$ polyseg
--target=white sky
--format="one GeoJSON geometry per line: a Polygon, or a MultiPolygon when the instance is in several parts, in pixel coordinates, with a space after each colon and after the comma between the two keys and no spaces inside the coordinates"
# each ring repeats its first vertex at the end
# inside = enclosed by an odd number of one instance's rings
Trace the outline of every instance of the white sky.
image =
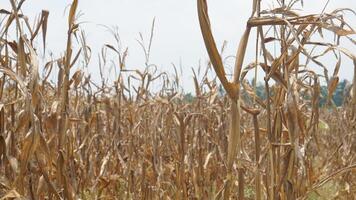
{"type": "MultiPolygon", "coordinates": [[[[83,14],[78,21],[87,22],[81,26],[86,31],[88,44],[93,50],[93,60],[89,71],[94,75],[99,71],[96,62],[97,55],[103,44],[114,42],[113,38],[100,24],[118,27],[123,47],[129,46],[128,69],[142,69],[144,65],[144,53],[135,39],[139,39],[139,32],[142,32],[147,40],[149,35],[152,21],[155,16],[156,24],[151,56],[151,63],[158,65],[161,71],[173,71],[171,63],[175,63],[178,67],[181,64],[183,70],[182,74],[185,90],[189,91],[193,90],[191,67],[197,68],[200,59],[204,67],[207,59],[207,55],[202,38],[197,17],[196,0],[191,0],[79,0],[79,9],[83,14]]],[[[251,9],[251,1],[243,0],[208,0],[211,20],[215,38],[219,48],[225,39],[228,43],[225,55],[235,55],[236,48],[245,26],[246,21],[250,15],[251,9]]],[[[42,9],[50,10],[47,38],[47,48],[53,52],[56,57],[62,54],[65,48],[68,5],[72,2],[69,0],[27,0],[23,7],[23,12],[30,17],[30,21],[34,20],[34,16],[39,15],[42,9]]],[[[304,0],[306,13],[320,13],[326,0],[304,0]]],[[[356,0],[330,0],[327,11],[342,7],[356,9],[356,0]]],[[[351,62],[344,59],[340,77],[351,80],[353,67],[351,62]]],[[[254,59],[253,43],[246,56],[245,64],[254,59]]],[[[8,0],[0,0],[0,8],[9,9],[10,5],[8,0]]],[[[355,16],[348,15],[351,22],[355,22],[355,16]]],[[[355,48],[346,43],[346,48],[352,48],[355,53],[355,48]]],[[[37,45],[42,45],[40,39],[37,45]]],[[[355,23],[351,24],[355,29],[355,23]]]]}

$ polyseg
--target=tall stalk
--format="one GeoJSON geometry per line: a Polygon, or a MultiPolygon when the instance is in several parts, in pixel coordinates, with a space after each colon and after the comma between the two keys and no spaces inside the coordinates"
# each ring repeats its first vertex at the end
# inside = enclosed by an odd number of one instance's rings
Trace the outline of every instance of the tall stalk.
{"type": "MultiPolygon", "coordinates": [[[[224,198],[229,199],[231,184],[233,180],[232,171],[233,164],[237,155],[239,158],[237,162],[238,174],[238,193],[239,199],[244,199],[244,170],[241,163],[242,153],[241,131],[240,128],[241,124],[240,95],[240,78],[247,45],[251,28],[248,25],[241,39],[237,50],[234,71],[233,82],[229,82],[226,77],[220,54],[218,52],[211,30],[206,0],[198,0],[198,13],[201,29],[207,50],[215,71],[224,88],[227,92],[231,100],[230,127],[228,146],[227,165],[227,173],[225,181],[224,198]]],[[[256,1],[253,1],[253,10],[251,18],[256,10],[256,1]]]]}
{"type": "Polygon", "coordinates": [[[61,116],[59,124],[59,138],[58,149],[61,150],[65,139],[65,136],[67,128],[67,121],[69,110],[69,100],[68,96],[69,90],[69,80],[71,63],[72,51],[72,36],[74,29],[75,25],[74,21],[75,21],[76,10],[78,5],[78,0],[73,0],[70,10],[68,20],[67,44],[66,47],[66,55],[64,61],[64,75],[62,84],[57,86],[60,88],[60,103],[61,116]]]}
{"type": "Polygon", "coordinates": [[[352,104],[353,110],[352,108],[353,112],[352,114],[355,122],[356,120],[356,58],[353,59],[354,69],[353,82],[353,86],[352,91],[353,89],[352,96],[353,94],[352,99],[352,104]]]}

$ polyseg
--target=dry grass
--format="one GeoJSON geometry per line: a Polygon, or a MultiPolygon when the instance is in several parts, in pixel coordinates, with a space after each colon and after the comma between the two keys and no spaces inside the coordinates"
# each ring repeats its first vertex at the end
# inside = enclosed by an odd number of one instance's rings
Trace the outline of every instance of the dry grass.
{"type": "MultiPolygon", "coordinates": [[[[117,54],[119,74],[115,82],[111,84],[104,81],[98,86],[83,71],[90,58],[90,50],[76,20],[77,0],[73,1],[69,11],[67,44],[64,56],[53,60],[40,67],[38,52],[32,42],[42,35],[42,40],[45,45],[49,13],[45,10],[32,28],[21,9],[24,1],[11,0],[12,10],[1,10],[0,35],[0,191],[1,199],[322,199],[356,199],[355,161],[356,143],[356,77],[354,82],[352,99],[341,108],[334,108],[329,97],[329,107],[319,109],[320,91],[320,82],[325,79],[328,84],[329,95],[335,91],[341,64],[341,53],[354,61],[356,74],[356,56],[338,45],[341,37],[354,43],[355,32],[343,17],[342,12],[354,12],[347,9],[315,15],[301,16],[293,11],[291,6],[299,1],[277,1],[280,7],[272,10],[262,10],[261,1],[254,0],[251,17],[246,24],[246,29],[237,51],[234,74],[231,82],[226,75],[221,56],[216,46],[211,30],[206,0],[198,0],[198,14],[202,33],[211,62],[201,74],[193,70],[196,95],[190,102],[179,92],[179,78],[177,74],[172,78],[166,73],[157,73],[154,65],[149,64],[149,57],[153,31],[147,48],[141,40],[146,58],[145,71],[126,70],[125,63],[127,52],[113,44],[102,47],[117,54]],[[256,94],[256,82],[251,84],[246,81],[246,74],[258,68],[264,69],[267,100],[260,99],[256,94]],[[246,47],[249,42],[256,42],[256,59],[243,68],[246,47]],[[333,55],[337,62],[332,77],[328,76],[328,70],[317,58],[333,55]],[[334,43],[315,42],[313,35],[321,35],[326,31],[335,33],[334,43]],[[211,64],[228,95],[219,95],[219,84],[216,79],[209,79],[207,74],[211,64]],[[273,43],[281,50],[278,55],[271,54],[267,46],[273,43]],[[162,85],[161,91],[154,93],[149,91],[152,84],[162,85]],[[49,77],[54,76],[53,69],[58,69],[56,84],[49,82],[49,77]],[[11,32],[11,27],[15,29],[17,41],[8,41],[11,32]],[[77,52],[73,44],[74,37],[79,38],[81,46],[77,52]],[[316,66],[323,68],[324,74],[319,76],[312,68],[316,66]],[[249,40],[251,30],[256,30],[257,41],[249,40]],[[320,55],[309,50],[318,47],[324,49],[320,55]],[[43,67],[44,77],[38,75],[43,67]]],[[[99,64],[101,77],[104,68],[99,64]]],[[[103,63],[107,57],[102,56],[103,63]]]]}

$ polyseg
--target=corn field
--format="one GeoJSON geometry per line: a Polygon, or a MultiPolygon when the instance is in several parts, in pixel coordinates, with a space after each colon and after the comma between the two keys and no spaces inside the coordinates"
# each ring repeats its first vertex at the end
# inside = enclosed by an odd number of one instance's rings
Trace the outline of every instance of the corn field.
{"type": "MultiPolygon", "coordinates": [[[[77,20],[78,10],[78,0],[74,0],[67,11],[68,29],[63,57],[47,58],[48,62],[41,63],[39,54],[46,51],[46,40],[49,12],[43,9],[40,16],[34,23],[20,8],[30,0],[9,0],[12,10],[0,9],[0,199],[191,199],[266,199],[270,200],[317,199],[356,199],[356,54],[340,45],[341,39],[356,44],[354,25],[345,17],[345,13],[356,15],[351,8],[341,8],[329,13],[324,12],[311,15],[301,15],[292,8],[297,4],[303,4],[303,0],[275,0],[275,8],[269,9],[262,0],[251,0],[251,15],[236,51],[234,70],[231,77],[226,73],[223,59],[214,39],[210,22],[207,0],[197,0],[197,16],[210,62],[205,66],[192,71],[195,93],[193,98],[188,101],[180,90],[181,82],[178,73],[160,72],[148,61],[153,34],[153,27],[148,47],[142,44],[147,60],[144,70],[129,69],[126,65],[128,51],[113,44],[104,45],[103,49],[113,52],[118,58],[115,62],[119,74],[112,83],[105,81],[98,83],[84,72],[91,58],[91,49],[87,44],[84,32],[77,20]],[[342,107],[336,107],[331,98],[339,81],[339,70],[348,70],[354,74],[353,85],[342,107]],[[257,69],[264,70],[264,77],[260,77],[265,87],[266,99],[260,98],[256,93],[257,69]],[[321,96],[320,89],[324,81],[328,86],[328,103],[324,106],[319,106],[321,96]],[[324,56],[337,62],[329,73],[330,67],[319,61],[324,56]],[[354,66],[343,68],[341,56],[353,61],[354,66]],[[255,73],[255,81],[251,82],[246,79],[247,73],[255,73]],[[244,60],[246,53],[256,55],[254,60],[244,60]],[[255,52],[245,52],[251,42],[255,47],[255,52]],[[153,84],[161,86],[159,92],[150,89],[153,84]],[[271,45],[277,46],[278,53],[271,53],[271,45]],[[333,34],[333,40],[328,41],[324,34],[333,34]],[[208,70],[213,70],[217,77],[208,76],[208,70]],[[221,86],[226,93],[221,94],[221,86]]],[[[102,66],[98,63],[101,81],[105,79],[102,66]]],[[[113,37],[118,38],[118,34],[113,32],[113,37]]]]}

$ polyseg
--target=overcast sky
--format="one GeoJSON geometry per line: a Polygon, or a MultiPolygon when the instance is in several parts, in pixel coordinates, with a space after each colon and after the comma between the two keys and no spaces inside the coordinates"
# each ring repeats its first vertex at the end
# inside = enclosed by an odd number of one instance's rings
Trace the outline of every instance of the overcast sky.
{"type": "MultiPolygon", "coordinates": [[[[85,29],[88,44],[93,50],[93,58],[97,57],[98,52],[103,44],[113,42],[113,38],[100,24],[111,26],[117,26],[121,37],[122,46],[129,46],[128,69],[142,69],[144,61],[144,55],[136,39],[139,39],[139,32],[143,33],[145,38],[148,39],[153,18],[156,17],[156,23],[151,58],[151,62],[158,65],[161,71],[167,71],[172,70],[171,63],[182,66],[184,84],[188,90],[192,90],[191,67],[197,67],[200,59],[202,64],[206,64],[207,56],[198,23],[195,0],[100,0],[79,0],[79,10],[83,14],[78,20],[85,23],[81,26],[85,29]]],[[[222,45],[225,39],[228,43],[225,55],[235,55],[237,45],[251,11],[251,2],[246,0],[208,0],[211,19],[214,33],[218,46],[222,45]]],[[[23,12],[30,17],[37,16],[43,9],[50,10],[47,43],[48,47],[57,57],[64,52],[65,45],[68,5],[72,2],[68,0],[27,0],[23,7],[23,12]]],[[[320,13],[326,0],[305,0],[305,13],[320,13]]],[[[345,7],[356,9],[356,0],[330,0],[327,11],[340,7],[345,7]]],[[[352,80],[352,63],[345,60],[341,76],[352,80]]],[[[254,53],[253,47],[247,54],[246,61],[252,61],[254,53]]],[[[8,0],[0,0],[0,7],[10,8],[8,0]]],[[[98,72],[97,66],[92,63],[89,71],[94,74],[98,72]]],[[[351,15],[351,23],[355,21],[355,17],[351,15]]],[[[352,26],[356,28],[354,22],[352,26]]]]}

